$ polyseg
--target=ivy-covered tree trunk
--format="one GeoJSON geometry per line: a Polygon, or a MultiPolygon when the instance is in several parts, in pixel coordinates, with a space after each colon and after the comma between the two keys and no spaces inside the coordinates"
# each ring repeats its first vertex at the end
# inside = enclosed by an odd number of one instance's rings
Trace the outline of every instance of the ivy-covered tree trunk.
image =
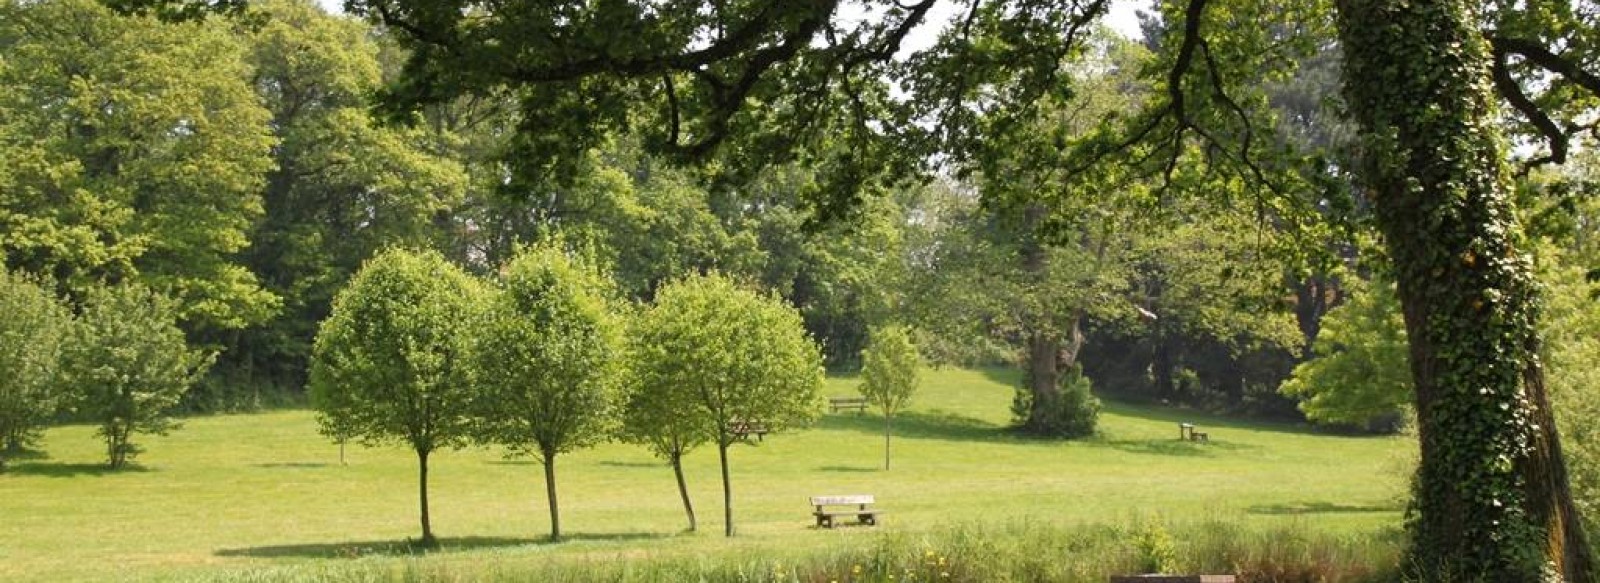
{"type": "Polygon", "coordinates": [[[1395,266],[1410,344],[1422,454],[1417,481],[1410,564],[1421,581],[1545,582],[1547,571],[1571,582],[1591,582],[1592,559],[1572,499],[1537,356],[1538,296],[1528,252],[1516,246],[1519,230],[1510,200],[1491,91],[1489,50],[1478,29],[1477,3],[1466,1],[1338,0],[1338,24],[1345,53],[1345,92],[1363,134],[1365,177],[1395,266]]]}

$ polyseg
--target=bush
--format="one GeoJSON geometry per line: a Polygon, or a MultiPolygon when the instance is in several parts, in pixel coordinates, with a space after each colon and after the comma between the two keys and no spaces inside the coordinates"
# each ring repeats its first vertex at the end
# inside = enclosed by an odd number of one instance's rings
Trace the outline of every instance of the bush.
{"type": "Polygon", "coordinates": [[[1075,365],[1062,372],[1059,381],[1059,389],[1054,396],[1047,397],[1050,401],[1035,406],[1033,392],[1027,388],[1031,385],[1026,378],[1017,390],[1012,407],[1015,425],[1025,433],[1042,437],[1063,438],[1086,437],[1094,433],[1102,406],[1100,400],[1092,394],[1092,381],[1083,374],[1081,368],[1075,365]]]}

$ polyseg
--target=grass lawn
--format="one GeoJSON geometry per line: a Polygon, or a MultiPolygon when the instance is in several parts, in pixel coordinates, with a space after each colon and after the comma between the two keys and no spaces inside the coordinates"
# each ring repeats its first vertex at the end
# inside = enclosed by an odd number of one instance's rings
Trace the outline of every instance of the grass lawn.
{"type": "MultiPolygon", "coordinates": [[[[1293,427],[1243,422],[1188,412],[1108,403],[1096,438],[1069,443],[1016,439],[1003,432],[1016,377],[1012,370],[927,370],[921,392],[896,424],[893,470],[882,471],[882,418],[872,414],[828,414],[812,429],[768,436],[760,445],[731,450],[737,539],[725,540],[715,449],[692,452],[686,468],[702,531],[689,535],[671,471],[641,448],[615,444],[567,455],[557,467],[566,542],[550,545],[540,466],[479,448],[435,454],[431,462],[432,523],[446,550],[423,559],[383,557],[358,559],[446,565],[627,558],[717,557],[827,547],[867,537],[904,536],[966,526],[1128,524],[1156,514],[1169,523],[1219,521],[1258,531],[1289,525],[1317,532],[1367,534],[1399,526],[1404,459],[1413,439],[1318,435],[1293,427]],[[808,495],[872,493],[887,512],[878,528],[812,529],[808,495]],[[1210,444],[1179,442],[1177,422],[1193,422],[1210,435],[1210,444]]],[[[133,471],[104,471],[102,447],[88,426],[61,427],[46,434],[47,459],[18,461],[0,480],[0,580],[186,579],[281,566],[305,579],[418,534],[415,456],[401,447],[347,449],[348,465],[339,465],[337,447],[318,435],[311,412],[290,412],[192,419],[172,436],[135,439],[148,449],[133,471]]],[[[823,394],[854,395],[855,380],[833,377],[823,394]]]]}

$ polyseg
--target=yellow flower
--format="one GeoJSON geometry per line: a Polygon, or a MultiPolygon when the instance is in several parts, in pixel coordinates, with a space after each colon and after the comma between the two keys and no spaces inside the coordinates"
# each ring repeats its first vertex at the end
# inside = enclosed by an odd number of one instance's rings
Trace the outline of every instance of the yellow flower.
{"type": "Polygon", "coordinates": [[[862,567],[858,564],[852,567],[852,574],[859,575],[862,571],[862,567]]]}

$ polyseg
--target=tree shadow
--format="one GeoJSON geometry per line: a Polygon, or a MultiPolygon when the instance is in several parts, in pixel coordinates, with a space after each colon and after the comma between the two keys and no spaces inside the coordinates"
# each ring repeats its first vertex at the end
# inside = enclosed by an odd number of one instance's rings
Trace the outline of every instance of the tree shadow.
{"type": "Polygon", "coordinates": [[[1234,451],[1260,448],[1256,446],[1222,441],[1202,442],[1163,438],[1153,439],[1107,439],[1099,435],[1081,442],[1094,447],[1104,447],[1130,453],[1156,455],[1192,457],[1212,457],[1220,451],[1234,451]]]}
{"type": "Polygon", "coordinates": [[[396,556],[419,555],[496,548],[555,545],[578,542],[601,542],[632,541],[667,538],[672,535],[655,533],[580,533],[564,535],[559,541],[553,541],[548,537],[533,538],[511,537],[482,537],[476,536],[439,538],[436,546],[426,546],[409,539],[401,541],[356,541],[278,545],[215,550],[213,555],[227,557],[280,558],[346,558],[351,559],[368,556],[396,556]]]}
{"type": "Polygon", "coordinates": [[[603,466],[623,468],[648,468],[653,469],[671,467],[665,462],[658,461],[654,462],[643,462],[604,460],[599,462],[599,465],[603,466]]]}
{"type": "Polygon", "coordinates": [[[128,465],[118,469],[114,469],[103,463],[22,463],[14,465],[8,465],[1,474],[39,476],[57,478],[68,478],[82,476],[92,476],[96,477],[128,473],[142,473],[154,471],[146,467],[139,465],[128,465]]]}
{"type": "MultiPolygon", "coordinates": [[[[940,410],[903,412],[895,415],[892,425],[892,433],[895,438],[920,439],[933,439],[955,441],[1014,441],[1014,437],[1004,428],[980,419],[940,410]]],[[[835,430],[852,430],[881,436],[884,431],[884,420],[880,415],[866,414],[825,415],[819,424],[820,428],[835,430]]]]}
{"type": "Polygon", "coordinates": [[[253,467],[271,469],[312,469],[332,467],[334,464],[323,462],[272,462],[270,463],[261,463],[251,464],[253,467]]]}
{"type": "Polygon", "coordinates": [[[1249,507],[1246,511],[1251,514],[1274,515],[1292,515],[1330,513],[1362,513],[1385,512],[1398,512],[1402,509],[1396,504],[1372,505],[1350,505],[1321,501],[1290,504],[1257,505],[1249,507]]]}
{"type": "Polygon", "coordinates": [[[848,466],[835,465],[817,467],[817,471],[841,473],[871,473],[878,472],[880,468],[874,467],[848,466]]]}
{"type": "Polygon", "coordinates": [[[50,458],[48,452],[44,450],[25,447],[17,450],[6,451],[0,454],[0,458],[6,459],[8,464],[23,461],[33,461],[46,460],[50,458]]]}
{"type": "Polygon", "coordinates": [[[541,465],[539,461],[528,459],[503,459],[501,460],[493,460],[484,462],[491,465],[527,466],[541,465]]]}

